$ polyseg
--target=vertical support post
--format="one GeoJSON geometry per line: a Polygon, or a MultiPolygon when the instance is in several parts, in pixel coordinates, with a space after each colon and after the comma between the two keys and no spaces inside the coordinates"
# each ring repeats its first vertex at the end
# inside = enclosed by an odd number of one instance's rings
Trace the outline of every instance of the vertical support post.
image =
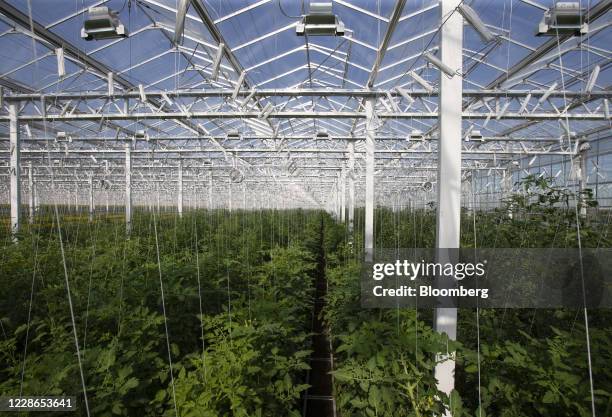
{"type": "Polygon", "coordinates": [[[587,152],[591,149],[590,144],[586,141],[579,141],[578,144],[578,151],[577,158],[578,170],[579,192],[578,205],[579,203],[579,214],[581,218],[586,218],[587,214],[587,210],[585,190],[587,189],[587,152]]]}
{"type": "Polygon", "coordinates": [[[342,168],[341,177],[341,199],[340,203],[341,207],[340,220],[344,224],[346,220],[346,182],[347,178],[346,169],[345,167],[342,168]]]}
{"type": "Polygon", "coordinates": [[[373,262],[374,240],[374,167],[375,162],[374,157],[375,148],[374,111],[374,103],[372,99],[368,99],[365,104],[366,122],[366,136],[365,140],[366,150],[366,168],[365,191],[365,254],[366,262],[373,262]]]}
{"type": "MultiPolygon", "coordinates": [[[[509,168],[504,170],[502,176],[501,182],[502,190],[502,197],[507,198],[510,196],[512,187],[512,172],[509,168]]],[[[512,204],[509,204],[507,212],[508,216],[511,220],[513,217],[513,209],[512,204]]]]}
{"type": "Polygon", "coordinates": [[[160,199],[159,180],[156,179],[155,185],[156,191],[156,200],[157,212],[159,215],[160,211],[160,206],[161,208],[160,199]]]}
{"type": "MultiPolygon", "coordinates": [[[[438,251],[438,262],[450,261],[451,254],[448,249],[458,248],[460,233],[461,181],[462,78],[456,75],[451,78],[441,72],[440,77],[439,116],[440,136],[438,154],[438,202],[436,244],[438,251]]],[[[440,16],[446,20],[440,30],[440,49],[442,62],[454,70],[462,70],[463,22],[462,14],[453,12],[462,0],[441,0],[440,16]]],[[[440,352],[437,357],[442,360],[435,369],[438,390],[448,394],[454,389],[455,352],[440,352]]],[[[457,308],[436,308],[434,322],[435,330],[440,333],[446,333],[449,339],[455,340],[457,331],[457,308]]]]}
{"type": "Polygon", "coordinates": [[[212,208],[212,198],[213,188],[212,190],[213,185],[212,170],[211,171],[209,176],[208,187],[208,209],[211,210],[212,208]]]}
{"type": "Polygon", "coordinates": [[[352,233],[354,226],[355,197],[355,186],[354,182],[355,178],[354,170],[355,160],[355,149],[354,142],[348,142],[349,158],[348,162],[349,178],[349,196],[348,219],[349,233],[352,233]]]}
{"type": "Polygon", "coordinates": [[[93,174],[89,176],[89,222],[92,222],[93,220],[94,213],[95,209],[94,202],[94,193],[93,178],[93,174]]]}
{"type": "Polygon", "coordinates": [[[183,164],[181,159],[179,159],[178,164],[178,203],[177,201],[178,209],[178,213],[179,217],[182,217],[183,213],[183,164]]]}
{"type": "Polygon", "coordinates": [[[29,200],[29,223],[33,225],[35,213],[35,192],[33,176],[33,167],[30,161],[28,172],[28,178],[29,200]]]}
{"type": "Polygon", "coordinates": [[[247,205],[246,188],[246,184],[243,184],[242,190],[243,198],[242,208],[245,212],[247,209],[247,205]]]}
{"type": "Polygon", "coordinates": [[[13,241],[17,242],[17,234],[20,228],[21,189],[20,176],[20,149],[19,130],[18,113],[17,106],[11,103],[9,106],[9,123],[10,157],[10,194],[11,232],[13,236],[13,241]]]}
{"type": "Polygon", "coordinates": [[[232,211],[232,184],[231,179],[228,183],[228,207],[230,214],[232,211]]]}
{"type": "Polygon", "coordinates": [[[132,223],[132,189],[131,166],[131,144],[126,142],[125,147],[125,201],[126,233],[128,236],[128,238],[131,233],[132,223]]]}
{"type": "Polygon", "coordinates": [[[332,190],[333,192],[333,196],[331,201],[333,214],[336,221],[341,221],[341,198],[340,193],[341,185],[340,187],[341,178],[341,174],[337,172],[336,180],[334,183],[332,190]]]}

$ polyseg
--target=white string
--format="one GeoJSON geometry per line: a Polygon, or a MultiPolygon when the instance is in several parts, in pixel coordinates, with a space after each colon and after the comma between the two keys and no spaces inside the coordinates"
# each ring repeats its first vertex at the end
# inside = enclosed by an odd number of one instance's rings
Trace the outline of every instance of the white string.
{"type": "MultiPolygon", "coordinates": [[[[592,417],[596,416],[593,375],[592,370],[592,364],[588,318],[588,313],[586,303],[583,263],[579,213],[578,209],[580,196],[577,193],[576,189],[577,185],[576,181],[573,182],[574,194],[577,198],[575,208],[577,239],[579,254],[581,278],[582,292],[584,311],[585,334],[587,351],[587,356],[590,390],[592,417]]],[[[563,110],[566,124],[569,130],[569,119],[567,111],[567,102],[564,72],[563,60],[560,47],[558,28],[556,30],[558,55],[563,96],[564,106],[563,110]]],[[[568,134],[568,141],[571,150],[573,145],[571,135],[568,134]]]]}
{"type": "MultiPolygon", "coordinates": [[[[478,394],[479,416],[477,417],[482,417],[482,410],[481,387],[481,369],[480,346],[480,336],[479,313],[479,302],[477,298],[476,301],[477,305],[476,310],[476,318],[477,340],[477,357],[478,379],[478,394]]],[[[474,251],[476,255],[477,243],[476,220],[475,205],[475,198],[473,184],[473,178],[470,182],[470,187],[472,202],[473,233],[474,243],[474,251]]]]}
{"type": "MultiPolygon", "coordinates": [[[[59,241],[62,258],[62,263],[69,306],[70,314],[79,370],[87,417],[90,417],[90,413],[85,380],[81,357],[81,355],[72,300],[66,260],[63,241],[61,231],[61,226],[57,202],[54,198],[54,212],[56,220],[59,241]]],[[[32,44],[32,52],[35,59],[35,78],[38,71],[38,62],[34,26],[33,21],[31,0],[27,0],[27,5],[32,44]]],[[[51,164],[51,159],[49,145],[49,141],[47,141],[47,151],[52,188],[55,189],[54,173],[51,164]]],[[[41,108],[43,116],[43,125],[45,137],[48,137],[46,114],[45,109],[41,108]]],[[[46,106],[43,101],[40,106],[46,106]]]]}
{"type": "Polygon", "coordinates": [[[161,296],[165,332],[167,349],[168,355],[169,369],[171,380],[171,384],[173,396],[173,401],[175,413],[176,417],[178,417],[178,412],[176,400],[176,396],[174,379],[173,375],[172,364],[171,349],[170,345],[166,311],[165,304],[165,300],[161,266],[159,246],[157,227],[155,213],[153,210],[153,221],[155,237],[157,259],[159,276],[161,296]]]}
{"type": "MultiPolygon", "coordinates": [[[[28,346],[31,317],[32,308],[33,304],[34,288],[38,262],[38,243],[39,239],[35,239],[33,269],[31,287],[27,322],[26,333],[25,337],[23,359],[21,377],[20,381],[20,385],[19,396],[21,396],[23,391],[23,383],[24,379],[27,356],[27,352],[28,346]]],[[[32,229],[32,236],[35,237],[34,231],[32,229]]]]}
{"type": "Polygon", "coordinates": [[[195,248],[197,276],[198,290],[199,303],[200,323],[201,336],[202,350],[202,356],[204,372],[204,380],[206,383],[206,372],[205,349],[204,329],[203,320],[202,298],[201,287],[200,273],[199,256],[198,237],[197,230],[197,215],[194,214],[194,226],[195,248]]]}

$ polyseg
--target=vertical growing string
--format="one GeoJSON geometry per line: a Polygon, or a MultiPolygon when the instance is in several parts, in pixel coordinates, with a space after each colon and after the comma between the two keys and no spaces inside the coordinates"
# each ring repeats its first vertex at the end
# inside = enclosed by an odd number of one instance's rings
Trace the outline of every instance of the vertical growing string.
{"type": "MultiPolygon", "coordinates": [[[[575,206],[575,212],[577,239],[579,255],[583,303],[584,306],[583,311],[584,315],[585,333],[587,353],[587,360],[590,389],[591,411],[593,417],[596,416],[592,362],[588,315],[588,311],[586,305],[586,301],[583,264],[580,220],[578,208],[578,204],[580,197],[576,192],[577,185],[575,180],[573,186],[574,190],[574,194],[577,198],[575,206]]],[[[556,29],[557,41],[557,46],[559,63],[562,89],[564,105],[563,112],[566,124],[569,129],[569,118],[567,112],[568,107],[567,100],[565,93],[566,89],[565,82],[563,61],[561,51],[558,29],[556,29]]],[[[568,133],[568,144],[572,149],[572,138],[568,133]]],[[[576,145],[578,143],[576,138],[576,145]]]]}
{"type": "MultiPolygon", "coordinates": [[[[78,337],[69,280],[66,260],[61,230],[60,218],[56,199],[53,199],[54,211],[62,260],[62,264],[64,275],[72,328],[78,363],[81,383],[84,399],[84,403],[87,417],[90,417],[90,413],[85,380],[78,337]]],[[[31,0],[27,1],[28,14],[32,43],[32,53],[35,59],[35,76],[37,75],[38,69],[38,62],[34,26],[33,21],[31,0]]],[[[50,155],[49,142],[47,142],[47,150],[52,187],[55,188],[54,175],[51,165],[51,159],[50,155]]],[[[43,117],[43,127],[46,138],[48,133],[46,117],[43,117]]],[[[42,112],[45,116],[44,107],[42,112]]],[[[42,105],[45,105],[43,101],[42,105]]]]}
{"type": "Polygon", "coordinates": [[[155,214],[155,211],[153,211],[153,220],[155,240],[160,287],[161,294],[162,308],[164,320],[164,325],[166,342],[168,355],[169,369],[171,379],[171,383],[173,398],[173,403],[176,417],[178,417],[178,411],[177,407],[176,398],[175,386],[172,367],[172,362],[171,349],[170,345],[166,311],[165,302],[164,290],[161,265],[159,245],[157,226],[155,214]]]}
{"type": "Polygon", "coordinates": [[[200,334],[202,346],[202,359],[204,370],[204,380],[206,383],[206,372],[205,349],[204,327],[203,322],[202,295],[200,275],[199,252],[199,246],[197,224],[197,212],[194,216],[194,235],[195,241],[194,248],[196,260],[197,281],[198,287],[199,308],[200,320],[200,334]]]}

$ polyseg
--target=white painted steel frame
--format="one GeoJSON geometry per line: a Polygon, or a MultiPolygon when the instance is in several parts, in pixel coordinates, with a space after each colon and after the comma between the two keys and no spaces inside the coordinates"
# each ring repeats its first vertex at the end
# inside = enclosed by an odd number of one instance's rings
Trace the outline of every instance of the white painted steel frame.
{"type": "Polygon", "coordinates": [[[11,227],[11,232],[13,236],[13,240],[17,241],[17,234],[20,228],[21,191],[20,172],[20,150],[21,144],[19,140],[19,129],[18,110],[16,104],[9,104],[8,108],[9,112],[10,157],[10,205],[11,227]]]}
{"type": "Polygon", "coordinates": [[[366,136],[365,145],[366,151],[365,160],[366,164],[365,175],[366,179],[365,184],[365,236],[364,240],[365,246],[365,259],[367,263],[373,261],[374,247],[374,178],[375,156],[375,124],[374,103],[372,99],[367,99],[365,102],[366,128],[366,136]]]}
{"type": "MultiPolygon", "coordinates": [[[[459,248],[461,196],[462,113],[462,78],[458,76],[450,78],[440,73],[440,100],[439,115],[440,137],[438,149],[438,196],[436,234],[436,247],[439,251],[438,262],[445,262],[451,259],[451,253],[445,249],[459,248]]],[[[463,17],[455,10],[462,0],[441,0],[441,18],[446,20],[440,31],[440,59],[451,68],[462,69],[463,17]]],[[[455,365],[454,352],[448,351],[438,353],[437,359],[442,360],[435,366],[435,376],[439,390],[449,395],[454,388],[454,377],[455,365]]],[[[435,312],[434,325],[436,332],[445,333],[451,341],[456,339],[457,321],[457,308],[437,308],[435,312]]],[[[446,416],[452,415],[447,411],[446,416]]]]}
{"type": "Polygon", "coordinates": [[[126,229],[126,233],[128,237],[131,233],[132,225],[132,171],[131,144],[127,143],[129,144],[125,144],[125,213],[126,229]]]}

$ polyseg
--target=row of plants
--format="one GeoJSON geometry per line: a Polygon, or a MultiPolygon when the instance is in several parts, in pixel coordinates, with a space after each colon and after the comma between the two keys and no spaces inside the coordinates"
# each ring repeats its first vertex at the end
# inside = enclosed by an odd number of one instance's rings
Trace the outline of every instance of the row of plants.
{"type": "MultiPolygon", "coordinates": [[[[329,291],[324,315],[334,346],[336,400],[340,416],[439,416],[444,409],[451,411],[454,417],[471,416],[592,416],[591,393],[597,415],[612,415],[612,319],[612,311],[604,309],[587,310],[590,358],[587,353],[587,334],[584,309],[460,309],[456,342],[432,331],[433,313],[430,309],[363,309],[360,304],[361,252],[357,250],[363,232],[360,228],[363,213],[357,212],[356,231],[327,256],[329,291]],[[448,397],[437,390],[434,375],[437,352],[456,352],[455,390],[448,397]],[[589,358],[591,362],[593,390],[590,383],[589,358]]],[[[507,198],[500,209],[487,212],[464,213],[461,220],[461,247],[521,248],[577,247],[579,232],[582,247],[610,247],[610,226],[606,212],[582,220],[572,205],[576,195],[563,188],[553,186],[548,178],[527,177],[520,185],[520,192],[507,198]]],[[[426,248],[435,246],[435,211],[377,209],[375,213],[375,240],[377,248],[426,248]]],[[[584,204],[596,205],[585,191],[584,204]]]]}
{"type": "Polygon", "coordinates": [[[81,215],[60,213],[61,243],[54,210],[41,211],[33,224],[23,229],[15,245],[5,229],[0,254],[0,285],[3,289],[0,307],[0,394],[5,395],[76,395],[78,412],[66,415],[86,415],[75,338],[76,334],[91,416],[298,416],[310,351],[310,317],[321,213],[296,210],[247,212],[203,211],[188,212],[181,219],[175,214],[136,213],[128,240],[121,216],[99,214],[91,224],[81,215]],[[68,282],[74,315],[74,330],[66,285],[68,282]]]}

